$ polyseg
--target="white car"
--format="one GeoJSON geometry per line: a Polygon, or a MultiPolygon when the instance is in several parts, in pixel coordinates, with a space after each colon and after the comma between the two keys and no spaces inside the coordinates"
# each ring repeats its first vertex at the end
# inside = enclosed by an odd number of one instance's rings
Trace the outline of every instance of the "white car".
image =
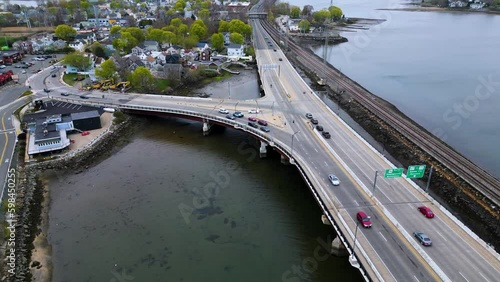
{"type": "Polygon", "coordinates": [[[225,114],[229,114],[229,111],[227,109],[221,108],[219,109],[219,113],[225,114]]]}
{"type": "Polygon", "coordinates": [[[4,65],[0,65],[0,69],[6,68],[6,66],[4,65]]]}
{"type": "Polygon", "coordinates": [[[248,110],[248,113],[251,114],[256,114],[260,113],[260,111],[255,109],[248,110]]]}
{"type": "Polygon", "coordinates": [[[340,181],[337,176],[336,176],[332,174],[328,176],[329,179],[331,183],[335,186],[336,186],[340,185],[340,181]]]}
{"type": "Polygon", "coordinates": [[[25,74],[26,72],[26,70],[22,70],[22,72],[20,73],[25,74]]]}

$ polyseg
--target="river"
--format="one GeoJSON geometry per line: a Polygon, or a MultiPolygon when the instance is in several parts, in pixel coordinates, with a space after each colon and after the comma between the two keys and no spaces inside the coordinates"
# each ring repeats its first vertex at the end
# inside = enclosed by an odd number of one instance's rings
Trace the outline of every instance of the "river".
{"type": "MultiPolygon", "coordinates": [[[[500,60],[498,53],[500,46],[500,15],[472,13],[388,11],[375,9],[400,8],[406,6],[399,2],[379,0],[367,1],[355,0],[351,1],[339,0],[334,4],[342,8],[347,17],[387,19],[384,23],[364,31],[342,33],[350,42],[327,48],[327,61],[376,95],[392,103],[404,113],[468,158],[500,179],[499,145],[500,137],[500,113],[497,109],[500,101],[500,60]]],[[[317,10],[329,6],[329,2],[313,0],[310,4],[317,10]]],[[[313,49],[318,56],[323,56],[323,46],[313,49]]],[[[298,0],[290,2],[302,8],[304,4],[298,0]]]]}

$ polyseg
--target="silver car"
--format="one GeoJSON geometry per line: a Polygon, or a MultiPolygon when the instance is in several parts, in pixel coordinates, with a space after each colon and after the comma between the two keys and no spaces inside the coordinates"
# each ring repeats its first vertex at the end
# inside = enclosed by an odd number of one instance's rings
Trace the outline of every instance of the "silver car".
{"type": "Polygon", "coordinates": [[[338,177],[332,174],[328,176],[329,179],[331,183],[335,186],[336,186],[340,185],[340,181],[338,177]]]}

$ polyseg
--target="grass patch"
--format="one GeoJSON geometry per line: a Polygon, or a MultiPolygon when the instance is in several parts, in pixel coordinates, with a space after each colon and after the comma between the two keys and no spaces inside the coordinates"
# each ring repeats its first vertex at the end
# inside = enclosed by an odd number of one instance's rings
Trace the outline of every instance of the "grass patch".
{"type": "Polygon", "coordinates": [[[20,97],[24,97],[32,94],[32,91],[31,90],[27,90],[29,91],[25,91],[23,94],[22,93],[20,97]]]}
{"type": "Polygon", "coordinates": [[[63,81],[67,84],[71,86],[75,86],[73,85],[79,81],[77,81],[73,80],[77,77],[77,74],[75,73],[71,73],[73,74],[64,74],[63,77],[63,81]]]}
{"type": "MultiPolygon", "coordinates": [[[[231,77],[233,75],[229,73],[224,71],[221,75],[217,75],[212,77],[205,77],[202,81],[203,84],[207,84],[209,83],[221,81],[231,77]]],[[[213,73],[212,72],[208,72],[204,74],[207,75],[213,75],[213,73]]]]}
{"type": "Polygon", "coordinates": [[[113,114],[114,117],[113,121],[115,124],[119,124],[123,122],[124,120],[125,122],[125,114],[123,112],[119,111],[115,111],[113,114]]]}
{"type": "Polygon", "coordinates": [[[165,91],[168,87],[171,87],[171,81],[167,79],[156,79],[156,87],[160,93],[161,92],[165,91]]]}

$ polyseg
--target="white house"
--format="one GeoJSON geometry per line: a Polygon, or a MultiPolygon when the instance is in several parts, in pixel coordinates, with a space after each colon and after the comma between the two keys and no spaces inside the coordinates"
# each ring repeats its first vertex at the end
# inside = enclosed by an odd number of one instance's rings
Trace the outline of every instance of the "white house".
{"type": "Polygon", "coordinates": [[[151,51],[158,51],[159,49],[159,45],[157,41],[149,40],[145,40],[143,44],[144,48],[143,49],[151,51]]]}
{"type": "Polygon", "coordinates": [[[76,50],[76,51],[83,52],[85,47],[85,45],[81,40],[77,40],[69,43],[69,47],[70,47],[76,50]]]}
{"type": "Polygon", "coordinates": [[[227,47],[227,53],[228,57],[240,57],[244,56],[244,50],[243,45],[239,44],[229,44],[227,47]]]}

